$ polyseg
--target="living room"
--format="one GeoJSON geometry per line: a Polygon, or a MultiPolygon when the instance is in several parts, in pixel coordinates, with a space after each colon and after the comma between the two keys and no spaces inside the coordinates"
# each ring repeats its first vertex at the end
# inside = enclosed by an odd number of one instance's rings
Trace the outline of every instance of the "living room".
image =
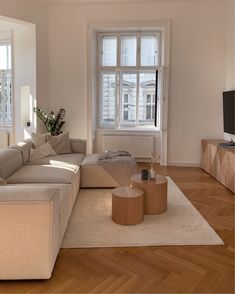
{"type": "MultiPolygon", "coordinates": [[[[29,138],[32,132],[43,134],[47,129],[33,111],[33,105],[47,112],[65,109],[63,134],[69,133],[69,137],[76,140],[70,148],[77,153],[100,154],[106,150],[119,151],[125,150],[132,154],[137,164],[138,172],[144,169],[149,170],[152,159],[157,175],[170,177],[173,181],[171,188],[176,185],[212,228],[215,244],[205,238],[204,243],[198,243],[193,236],[190,241],[177,246],[172,239],[156,240],[145,244],[146,240],[126,241],[121,246],[118,240],[109,246],[99,245],[89,246],[89,236],[86,244],[75,247],[66,247],[60,250],[50,280],[6,281],[0,281],[0,293],[46,292],[59,293],[117,292],[122,293],[234,293],[234,258],[233,254],[234,196],[234,168],[234,152],[229,163],[229,185],[223,182],[226,175],[221,175],[223,168],[219,158],[221,151],[202,145],[201,141],[209,139],[227,140],[234,139],[234,133],[224,131],[223,92],[235,91],[235,0],[86,0],[0,0],[0,39],[11,39],[12,75],[14,86],[12,124],[0,125],[0,133],[7,133],[7,141],[11,145],[29,138]],[[154,48],[153,59],[144,59],[142,44],[149,44],[153,41],[157,44],[154,48]],[[218,163],[212,171],[202,159],[212,155],[205,153],[210,148],[218,163]],[[128,64],[122,64],[122,47],[125,42],[135,48],[125,59],[128,64]],[[105,65],[105,48],[111,48],[107,53],[109,58],[115,54],[116,63],[105,65]],[[102,87],[104,78],[109,76],[110,93],[102,87]],[[146,93],[147,104],[141,105],[141,93],[146,89],[151,92],[146,93]],[[106,95],[111,103],[106,105],[110,112],[105,118],[104,108],[106,95]],[[144,119],[140,117],[143,106],[146,111],[144,119]],[[135,96],[135,102],[127,100],[135,96]]],[[[78,195],[86,190],[95,192],[89,188],[92,182],[105,180],[99,188],[111,188],[116,183],[105,173],[101,172],[101,164],[93,170],[82,167],[81,180],[82,185],[78,195]]],[[[116,235],[122,239],[121,234],[133,226],[121,226],[116,235]]],[[[136,235],[141,239],[141,226],[136,224],[136,235]]],[[[6,274],[2,279],[14,280],[9,271],[9,279],[6,274]]],[[[91,230],[90,242],[97,233],[91,230]]],[[[113,226],[110,231],[106,228],[111,240],[113,226]]],[[[125,168],[123,176],[129,171],[125,168]]]]}

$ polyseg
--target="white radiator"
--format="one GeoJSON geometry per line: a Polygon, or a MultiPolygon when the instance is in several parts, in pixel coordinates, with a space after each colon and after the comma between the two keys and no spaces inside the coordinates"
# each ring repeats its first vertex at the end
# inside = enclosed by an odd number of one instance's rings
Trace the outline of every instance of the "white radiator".
{"type": "Polygon", "coordinates": [[[127,151],[132,154],[135,158],[151,158],[154,148],[154,140],[153,136],[139,136],[113,135],[102,135],[101,138],[101,152],[108,150],[116,151],[123,150],[127,151]]]}
{"type": "Polygon", "coordinates": [[[8,133],[4,131],[0,131],[0,149],[1,149],[5,148],[9,146],[9,133],[8,133]]]}

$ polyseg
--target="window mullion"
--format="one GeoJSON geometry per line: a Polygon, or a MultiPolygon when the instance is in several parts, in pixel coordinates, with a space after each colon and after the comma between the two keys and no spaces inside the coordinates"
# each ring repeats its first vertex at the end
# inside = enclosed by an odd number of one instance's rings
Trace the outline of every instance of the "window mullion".
{"type": "Polygon", "coordinates": [[[97,106],[98,112],[97,123],[99,127],[102,125],[102,111],[101,111],[103,104],[103,102],[101,98],[101,76],[102,76],[101,72],[97,72],[97,85],[98,101],[97,106]]]}
{"type": "Polygon", "coordinates": [[[120,39],[121,41],[120,36],[120,35],[118,32],[117,37],[117,66],[118,70],[120,68],[120,64],[121,60],[120,62],[121,58],[121,46],[120,41],[121,43],[120,39]]]}
{"type": "Polygon", "coordinates": [[[120,86],[121,88],[121,81],[120,72],[117,68],[116,73],[116,91],[115,95],[116,99],[116,103],[115,108],[116,108],[115,125],[115,129],[116,129],[120,128],[120,109],[121,105],[120,101],[121,99],[120,95],[121,91],[120,86]]]}
{"type": "Polygon", "coordinates": [[[5,125],[5,104],[6,100],[5,102],[6,98],[5,93],[6,79],[5,71],[3,71],[3,88],[2,86],[3,90],[3,101],[2,105],[3,109],[3,122],[5,125]]]}
{"type": "Polygon", "coordinates": [[[121,34],[117,33],[117,59],[116,76],[116,115],[115,124],[115,128],[118,129],[120,128],[120,119],[121,95],[121,79],[120,64],[121,52],[120,35],[121,34]]]}
{"type": "Polygon", "coordinates": [[[136,61],[136,65],[139,70],[140,68],[140,64],[141,48],[141,40],[140,42],[141,38],[141,33],[138,32],[137,35],[137,48],[136,61]]]}
{"type": "Polygon", "coordinates": [[[139,84],[140,78],[140,74],[138,71],[137,76],[137,82],[136,97],[136,125],[138,125],[139,121],[139,84]]]}
{"type": "Polygon", "coordinates": [[[140,66],[141,60],[140,62],[141,50],[141,34],[139,31],[137,34],[137,58],[136,63],[137,69],[136,67],[137,75],[137,81],[136,98],[136,126],[138,126],[139,122],[139,94],[140,90],[139,92],[140,72],[140,66]]]}

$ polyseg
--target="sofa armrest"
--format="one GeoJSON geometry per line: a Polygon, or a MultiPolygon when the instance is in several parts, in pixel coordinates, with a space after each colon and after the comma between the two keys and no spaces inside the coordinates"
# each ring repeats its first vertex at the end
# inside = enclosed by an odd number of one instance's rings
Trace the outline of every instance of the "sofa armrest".
{"type": "Polygon", "coordinates": [[[70,142],[72,153],[77,153],[86,154],[87,145],[87,141],[86,140],[78,139],[70,139],[70,142]]]}
{"type": "Polygon", "coordinates": [[[54,188],[23,186],[4,186],[0,188],[0,275],[0,279],[46,279],[50,278],[59,249],[59,190],[54,188]]]}

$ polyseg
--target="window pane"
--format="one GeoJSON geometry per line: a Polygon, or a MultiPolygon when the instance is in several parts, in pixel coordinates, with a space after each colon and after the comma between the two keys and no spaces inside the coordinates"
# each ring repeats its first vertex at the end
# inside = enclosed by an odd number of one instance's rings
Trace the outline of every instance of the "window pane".
{"type": "Polygon", "coordinates": [[[154,66],[158,65],[158,59],[157,44],[157,40],[156,36],[142,36],[141,39],[141,66],[154,66]]]}
{"type": "Polygon", "coordinates": [[[0,69],[0,124],[4,125],[7,124],[9,124],[8,125],[12,123],[12,91],[11,78],[11,74],[10,70],[6,70],[2,71],[0,69]]]}
{"type": "Polygon", "coordinates": [[[10,123],[8,122],[12,122],[12,101],[11,96],[12,98],[11,91],[11,73],[6,73],[5,76],[5,122],[10,123]]]}
{"type": "Polygon", "coordinates": [[[3,120],[3,104],[2,89],[2,75],[0,71],[0,124],[3,120]]]}
{"type": "Polygon", "coordinates": [[[8,69],[11,69],[11,45],[8,45],[8,69]]]}
{"type": "Polygon", "coordinates": [[[6,45],[0,45],[0,70],[5,70],[10,68],[9,60],[10,56],[9,52],[10,46],[6,45]]]}
{"type": "Polygon", "coordinates": [[[151,95],[149,94],[147,94],[147,103],[151,103],[151,95]]]}
{"type": "Polygon", "coordinates": [[[114,124],[115,122],[115,97],[116,87],[115,74],[102,74],[101,89],[101,94],[102,102],[101,100],[102,105],[101,110],[101,119],[103,124],[114,124]]]}
{"type": "Polygon", "coordinates": [[[135,74],[124,74],[122,75],[121,84],[121,123],[136,123],[136,99],[137,75],[135,74]]]}
{"type": "Polygon", "coordinates": [[[139,95],[139,123],[142,124],[154,125],[155,104],[155,98],[154,100],[155,90],[155,73],[140,73],[139,95]]]}
{"type": "Polygon", "coordinates": [[[128,103],[129,101],[129,95],[128,94],[124,94],[124,103],[128,103]]]}
{"type": "Polygon", "coordinates": [[[121,66],[136,66],[136,54],[137,44],[137,40],[136,36],[121,36],[121,66]]]}
{"type": "Polygon", "coordinates": [[[117,62],[116,59],[117,61],[117,38],[114,36],[104,36],[102,40],[102,65],[105,66],[116,66],[117,62]]]}
{"type": "Polygon", "coordinates": [[[146,105],[146,119],[151,119],[151,115],[152,111],[151,109],[151,105],[146,105]]]}

